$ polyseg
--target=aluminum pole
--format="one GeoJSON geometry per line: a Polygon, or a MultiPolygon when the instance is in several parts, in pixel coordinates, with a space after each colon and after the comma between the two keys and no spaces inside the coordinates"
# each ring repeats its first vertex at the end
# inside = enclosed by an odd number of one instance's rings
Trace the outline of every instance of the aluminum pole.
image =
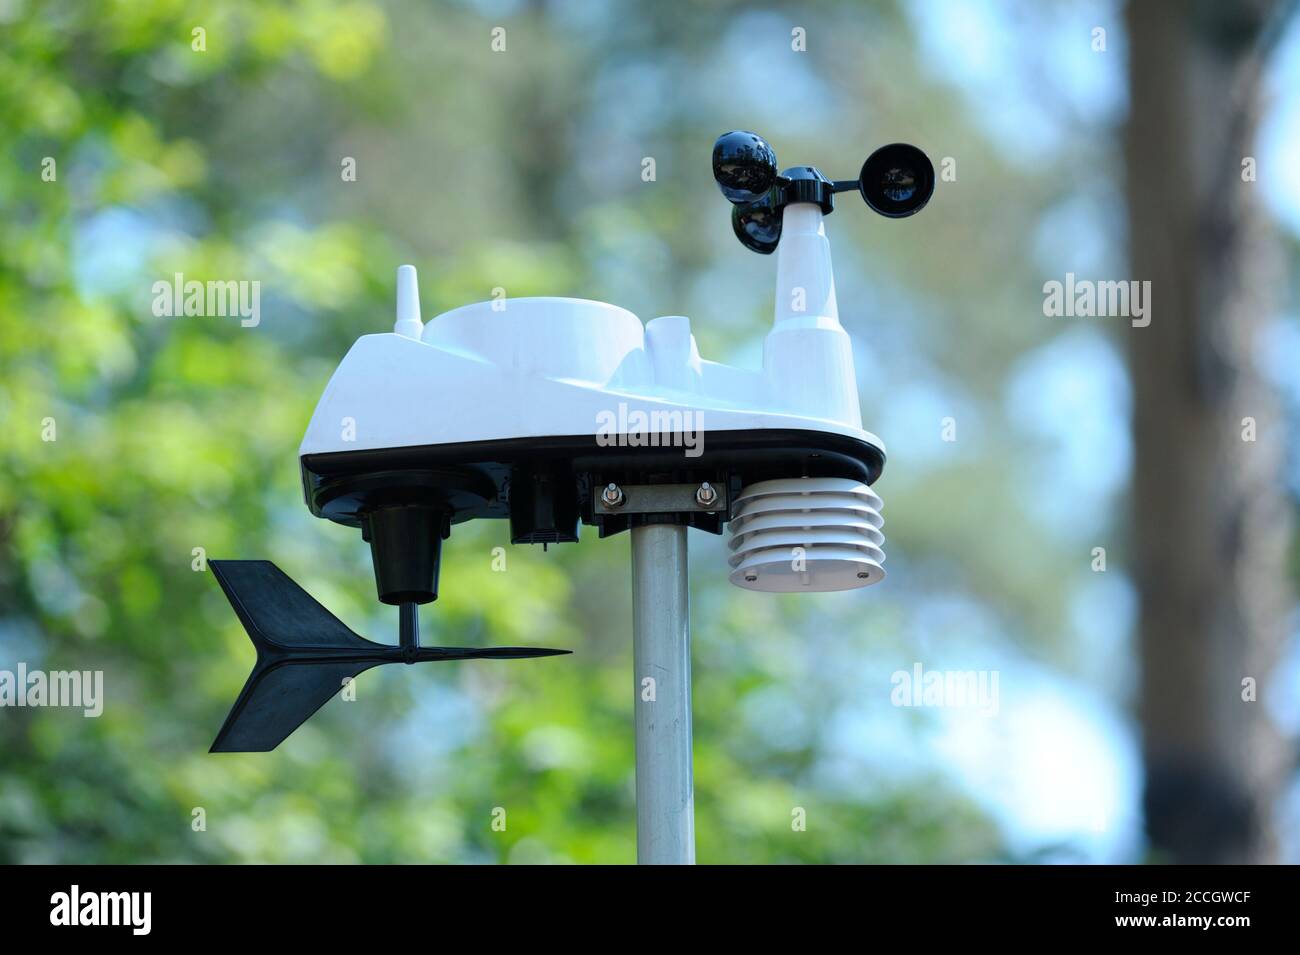
{"type": "Polygon", "coordinates": [[[687,527],[669,524],[655,524],[631,529],[632,550],[637,830],[637,855],[639,864],[695,864],[692,747],[691,671],[687,571],[687,527]]]}

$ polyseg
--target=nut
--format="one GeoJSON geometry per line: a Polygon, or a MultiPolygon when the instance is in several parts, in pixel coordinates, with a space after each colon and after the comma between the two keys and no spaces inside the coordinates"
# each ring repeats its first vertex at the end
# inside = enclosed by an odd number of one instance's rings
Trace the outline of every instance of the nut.
{"type": "Polygon", "coordinates": [[[626,498],[624,493],[620,487],[611,481],[601,493],[601,500],[607,506],[613,508],[619,507],[625,503],[626,498]]]}
{"type": "Polygon", "coordinates": [[[718,500],[718,492],[707,482],[703,482],[697,490],[695,496],[696,502],[702,507],[708,508],[714,505],[718,500]]]}

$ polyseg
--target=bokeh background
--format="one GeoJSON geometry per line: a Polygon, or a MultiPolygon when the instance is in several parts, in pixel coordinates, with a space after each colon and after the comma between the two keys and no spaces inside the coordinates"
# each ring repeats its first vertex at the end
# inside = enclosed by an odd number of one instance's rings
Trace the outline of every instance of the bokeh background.
{"type": "Polygon", "coordinates": [[[773,305],[774,263],[739,246],[708,169],[712,139],[733,127],[765,134],[782,160],[849,178],[874,146],[904,139],[955,165],[923,215],[890,223],[846,198],[829,221],[843,323],[854,337],[866,427],[884,437],[888,581],[865,591],[809,597],[750,594],[727,584],[722,540],[691,532],[697,830],[700,862],[1269,861],[1300,859],[1294,739],[1300,728],[1300,661],[1292,598],[1300,344],[1294,297],[1300,212],[1300,26],[1275,2],[903,2],[835,3],[279,0],[0,1],[0,667],[104,670],[106,710],[0,709],[0,862],[632,862],[635,852],[628,537],[509,551],[506,571],[493,571],[492,548],[509,544],[503,521],[457,527],[446,548],[441,599],[424,615],[428,642],[566,645],[571,658],[373,670],[271,754],[211,756],[205,751],[251,667],[252,649],[210,574],[193,572],[191,555],[272,559],[361,634],[394,640],[396,612],[376,604],[368,553],[356,532],[312,518],[302,502],[295,449],[327,377],[356,336],[390,327],[395,266],[417,264],[426,316],[492,295],[569,295],[611,301],[641,315],[690,314],[705,358],[756,366],[773,305]],[[1078,277],[1153,280],[1153,323],[1044,316],[1043,284],[1078,277]],[[151,286],[181,271],[187,279],[261,281],[261,325],[225,318],[154,318],[151,286]],[[998,710],[893,707],[891,674],[919,662],[927,669],[997,670],[998,710]],[[507,809],[507,831],[491,829],[493,807],[507,809]],[[792,808],[806,809],[807,831],[792,831],[792,808]]]}

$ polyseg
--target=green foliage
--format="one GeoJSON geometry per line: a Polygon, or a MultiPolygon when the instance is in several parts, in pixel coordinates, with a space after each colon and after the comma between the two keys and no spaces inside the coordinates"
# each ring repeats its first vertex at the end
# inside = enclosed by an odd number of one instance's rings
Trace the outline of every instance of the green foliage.
{"type": "MultiPolygon", "coordinates": [[[[430,641],[571,645],[574,656],[527,663],[470,663],[364,675],[356,703],[332,702],[274,754],[214,756],[205,751],[251,665],[252,650],[209,574],[192,570],[194,547],[213,557],[271,557],[359,632],[389,640],[397,621],[375,602],[367,554],[355,532],[314,520],[303,507],[293,451],[329,372],[355,337],[389,323],[393,267],[407,259],[420,265],[426,313],[507,292],[607,298],[640,312],[698,314],[702,348],[718,355],[760,334],[770,302],[771,268],[728,242],[725,210],[708,179],[707,148],[717,131],[750,122],[714,67],[727,20],[709,4],[622,4],[615,19],[565,20],[530,6],[496,20],[461,4],[135,0],[4,4],[0,38],[0,203],[0,665],[104,670],[107,702],[100,719],[61,709],[0,710],[0,861],[629,862],[634,856],[631,656],[625,537],[543,552],[509,548],[506,572],[492,570],[493,547],[509,545],[505,526],[458,528],[449,544],[441,598],[426,616],[430,641]],[[260,280],[263,322],[253,330],[222,318],[157,318],[149,311],[153,281],[186,278],[260,280]],[[619,125],[620,97],[640,97],[644,127],[619,125]],[[489,28],[507,26],[508,54],[489,52],[489,28]],[[656,156],[659,181],[641,182],[640,159],[656,156]],[[340,178],[343,157],[357,159],[357,182],[340,178]],[[506,831],[491,829],[493,807],[507,810],[506,831]],[[193,808],[206,810],[206,832],[190,828],[193,808]],[[55,160],[57,179],[42,179],[44,158],[55,160]]],[[[701,862],[960,861],[1001,854],[997,829],[943,778],[900,774],[870,762],[871,734],[832,732],[862,708],[904,735],[922,732],[888,704],[888,672],[910,655],[900,604],[875,593],[811,603],[743,594],[727,587],[718,542],[695,539],[697,829],[701,862]],[[807,811],[807,832],[791,830],[795,807],[807,811]]],[[[955,564],[954,580],[996,597],[1010,619],[1047,621],[1060,606],[1059,561],[1017,578],[971,558],[968,548],[1013,546],[986,528],[955,537],[928,518],[924,496],[996,488],[1004,476],[991,454],[892,491],[904,548],[955,564]]],[[[898,104],[862,116],[855,105],[880,68],[853,47],[871,41],[882,57],[907,62],[913,42],[893,9],[820,9],[829,55],[826,130],[782,140],[782,153],[853,170],[862,147],[902,115],[898,104]]],[[[920,285],[921,232],[887,247],[855,219],[842,268],[920,285]]],[[[962,352],[937,349],[949,373],[1005,364],[1022,342],[991,337],[962,352]]],[[[931,132],[942,150],[969,132],[941,102],[931,132]]],[[[957,297],[971,275],[953,270],[928,295],[957,297]]],[[[996,251],[986,248],[966,268],[982,275],[996,251]]],[[[957,200],[953,221],[977,221],[957,200]]]]}

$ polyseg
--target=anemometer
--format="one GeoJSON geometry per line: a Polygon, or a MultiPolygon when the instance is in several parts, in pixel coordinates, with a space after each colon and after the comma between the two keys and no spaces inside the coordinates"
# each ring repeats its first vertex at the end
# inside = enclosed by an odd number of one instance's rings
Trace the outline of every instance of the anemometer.
{"type": "Polygon", "coordinates": [[[335,694],[345,681],[376,665],[469,659],[512,659],[568,653],[539,647],[445,648],[420,644],[417,608],[436,600],[442,547],[456,525],[483,517],[509,520],[511,543],[575,544],[581,524],[594,525],[602,538],[628,531],[631,537],[639,862],[694,862],[687,556],[687,528],[728,535],[728,579],[747,590],[782,593],[849,590],[883,579],[881,500],[871,489],[886,461],[881,440],[862,428],[851,343],[839,320],[825,221],[837,194],[856,190],[877,213],[895,219],[919,212],[934,191],[934,169],[921,149],[897,142],[872,152],[855,180],[831,181],[812,165],[779,170],[772,147],[756,134],[735,130],[716,140],[712,159],[714,178],[731,204],[735,236],[752,251],[777,254],[776,314],[757,371],[701,359],[687,317],[670,315],[647,322],[614,305],[570,298],[526,298],[466,305],[422,322],[415,268],[399,267],[394,331],[361,336],[339,364],[317,404],[299,451],[305,499],[313,515],[359,529],[372,554],[378,599],[399,608],[398,644],[376,644],[354,633],[269,561],[215,560],[208,563],[258,652],[253,671],[213,744],[213,752],[271,751],[335,694]],[[356,423],[345,441],[340,422],[356,423]]]}

